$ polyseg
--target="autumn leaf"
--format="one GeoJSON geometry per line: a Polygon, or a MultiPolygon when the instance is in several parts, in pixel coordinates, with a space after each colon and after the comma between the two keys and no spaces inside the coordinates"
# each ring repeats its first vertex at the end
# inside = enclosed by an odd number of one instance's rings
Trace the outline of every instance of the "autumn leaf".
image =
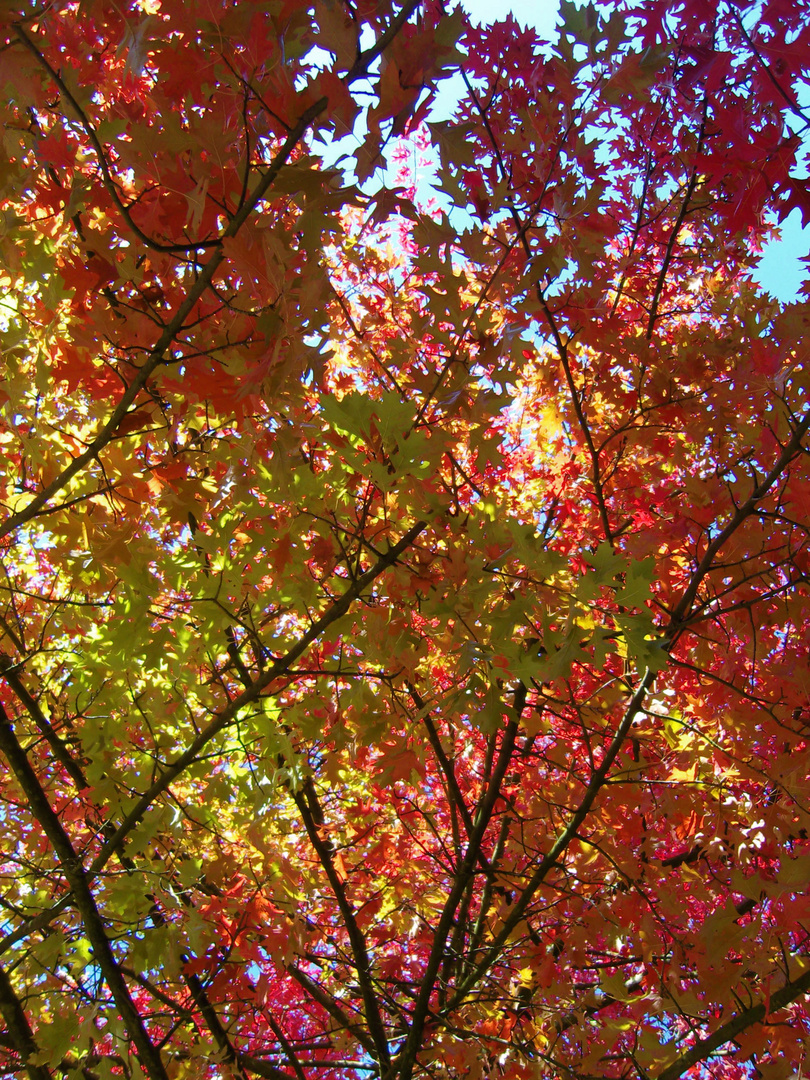
{"type": "Polygon", "coordinates": [[[0,1071],[9,1076],[383,1080],[789,1077],[802,1072],[808,1023],[810,633],[806,299],[781,306],[751,275],[774,221],[809,206],[800,173],[810,28],[804,4],[765,0],[752,13],[728,4],[563,4],[554,41],[507,17],[473,26],[462,8],[426,0],[84,3],[6,10],[0,59],[3,156],[0,166],[0,535],[0,791],[3,832],[0,949],[0,1071]]]}

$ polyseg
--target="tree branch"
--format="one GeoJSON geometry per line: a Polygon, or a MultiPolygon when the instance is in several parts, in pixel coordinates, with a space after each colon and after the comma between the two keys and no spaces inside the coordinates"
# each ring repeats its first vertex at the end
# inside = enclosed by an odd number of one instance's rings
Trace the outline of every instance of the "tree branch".
{"type": "MultiPolygon", "coordinates": [[[[656,1080],[675,1080],[696,1064],[705,1060],[713,1053],[725,1044],[732,1041],[745,1030],[755,1024],[767,1022],[766,1002],[761,1003],[739,1013],[706,1038],[698,1041],[695,1045],[659,1074],[656,1080]]],[[[782,989],[770,995],[770,1014],[776,1013],[791,1003],[803,994],[810,992],[810,969],[794,980],[786,982],[782,989]]]]}
{"type": "MultiPolygon", "coordinates": [[[[279,173],[314,120],[327,108],[328,99],[323,97],[308,107],[290,129],[289,134],[256,184],[250,195],[232,218],[217,241],[218,246],[200,271],[174,316],[164,329],[145,362],[119,401],[113,412],[83,453],[76,457],[21,510],[11,515],[0,527],[0,539],[29,521],[64,487],[107,446],[151,374],[164,362],[169,347],[183,328],[188,317],[212,281],[216,272],[226,257],[223,241],[236,235],[273,185],[279,173]]],[[[408,0],[386,30],[371,47],[361,54],[344,80],[347,85],[367,75],[371,66],[393,40],[421,0],[408,0]]],[[[39,58],[39,52],[17,22],[15,32],[23,43],[39,58]]]]}
{"type": "Polygon", "coordinates": [[[25,796],[29,810],[41,826],[61,864],[83,922],[97,963],[109,987],[122,1018],[136,1047],[143,1066],[151,1080],[170,1080],[157,1049],[151,1041],[114,956],[104,925],[88,883],[87,876],[69,838],[43,790],[26,754],[17,739],[5,709],[0,703],[0,750],[5,756],[25,796]]]}
{"type": "Polygon", "coordinates": [[[349,940],[363,1000],[366,1020],[375,1048],[375,1056],[383,1070],[390,1066],[390,1051],[371,977],[371,967],[364,937],[357,923],[354,910],[348,900],[345,889],[334,863],[334,849],[330,840],[323,835],[323,818],[311,778],[307,779],[310,791],[302,790],[291,794],[304,823],[310,842],[315,850],[337,902],[349,940]],[[313,805],[321,821],[316,820],[313,805]]]}
{"type": "Polygon", "coordinates": [[[46,740],[55,758],[65,769],[79,792],[89,786],[81,768],[72,756],[68,748],[52,727],[38,702],[28,690],[19,675],[18,668],[8,656],[0,652],[0,671],[8,684],[22,703],[37,728],[46,740]]]}
{"type": "Polygon", "coordinates": [[[29,1059],[38,1052],[38,1047],[21,1003],[14,990],[5,968],[0,965],[0,1011],[12,1044],[22,1060],[30,1080],[51,1080],[51,1071],[44,1066],[31,1063],[29,1059]]]}
{"type": "Polygon", "coordinates": [[[370,569],[353,581],[343,594],[335,600],[288,652],[263,672],[216,717],[201,732],[175,762],[162,771],[150,787],[141,797],[93,862],[90,868],[91,873],[96,874],[118,849],[128,834],[155,800],[198,756],[201,750],[240,713],[245,706],[258,700],[265,689],[276,680],[285,675],[290,667],[325,630],[347,613],[354,601],[388,568],[408,549],[427,526],[426,522],[418,520],[370,569]]]}
{"type": "Polygon", "coordinates": [[[352,1022],[332,997],[328,994],[308,975],[290,963],[285,969],[288,973],[309,995],[321,1007],[346,1030],[350,1032],[370,1055],[374,1056],[376,1050],[374,1042],[360,1026],[352,1022]]]}
{"type": "Polygon", "coordinates": [[[484,956],[471,973],[458,987],[446,1010],[448,1014],[458,1007],[465,998],[497,959],[513,931],[522,920],[535,893],[552,867],[557,863],[575,837],[600,791],[650,688],[654,681],[654,674],[647,671],[633,696],[599,767],[593,774],[580,804],[569,820],[568,824],[543,858],[484,956]]]}
{"type": "Polygon", "coordinates": [[[452,928],[457,908],[475,868],[479,850],[500,792],[501,784],[511,760],[520,719],[526,700],[526,688],[520,683],[515,693],[514,714],[504,732],[498,757],[490,782],[478,808],[474,823],[474,829],[462,861],[456,873],[454,882],[434,933],[434,938],[413,1011],[409,1033],[404,1047],[394,1064],[401,1080],[410,1080],[421,1044],[426,1020],[430,1012],[430,1001],[448,937],[452,928]]]}
{"type": "Polygon", "coordinates": [[[754,511],[757,505],[768,493],[793,460],[802,450],[802,440],[810,429],[810,414],[795,427],[794,431],[771,470],[753,490],[747,500],[738,507],[729,521],[709,544],[678,605],[672,612],[667,637],[671,642],[676,637],[691,609],[701,583],[710,570],[717,554],[735,532],[754,511]]]}

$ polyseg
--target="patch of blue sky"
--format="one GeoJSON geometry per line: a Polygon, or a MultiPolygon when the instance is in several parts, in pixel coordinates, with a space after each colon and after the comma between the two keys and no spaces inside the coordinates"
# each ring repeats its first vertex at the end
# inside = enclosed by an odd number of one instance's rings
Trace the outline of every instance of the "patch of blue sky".
{"type": "MultiPolygon", "coordinates": [[[[806,280],[810,263],[803,261],[810,258],[810,225],[804,229],[800,210],[795,208],[775,231],[774,237],[764,248],[753,279],[779,300],[785,302],[796,300],[806,280]]],[[[807,167],[810,156],[810,138],[804,117],[810,107],[810,86],[803,84],[796,88],[798,110],[786,113],[786,124],[804,140],[800,162],[794,173],[795,178],[810,184],[810,172],[807,167]]]]}
{"type": "Polygon", "coordinates": [[[502,0],[461,0],[461,5],[476,24],[489,24],[510,14],[523,26],[536,29],[540,37],[546,40],[551,40],[556,37],[556,25],[559,8],[558,0],[513,0],[509,2],[502,0]]]}
{"type": "MultiPolygon", "coordinates": [[[[778,227],[774,220],[773,235],[764,245],[753,275],[755,281],[781,302],[786,303],[797,300],[807,276],[810,254],[810,226],[803,229],[799,210],[794,210],[778,227]]],[[[556,37],[559,0],[460,0],[461,5],[475,24],[490,24],[511,14],[521,26],[534,28],[542,40],[552,42],[556,37]]],[[[317,151],[322,154],[325,167],[346,168],[348,157],[366,135],[365,116],[362,115],[353,131],[342,136],[335,134],[325,146],[321,140],[316,141],[317,151]]],[[[442,84],[431,114],[431,121],[437,121],[450,118],[464,92],[464,85],[460,75],[454,75],[442,84]]],[[[419,170],[415,178],[422,197],[430,190],[438,209],[449,210],[449,200],[443,200],[440,192],[435,186],[435,158],[433,163],[419,170]]],[[[394,167],[386,160],[381,160],[379,169],[360,186],[366,195],[374,195],[380,188],[394,183],[394,167]]],[[[462,230],[472,225],[472,218],[462,209],[453,207],[453,224],[462,230]]],[[[810,93],[799,90],[800,105],[805,105],[810,93]]],[[[797,178],[807,178],[807,170],[803,165],[797,172],[797,178]]]]}
{"type": "Polygon", "coordinates": [[[792,211],[765,246],[753,275],[755,281],[777,299],[786,303],[796,300],[806,279],[808,267],[804,261],[810,254],[810,227],[802,228],[800,210],[792,211]]]}
{"type": "MultiPolygon", "coordinates": [[[[807,277],[808,265],[804,260],[810,258],[810,226],[803,229],[799,210],[794,210],[774,232],[772,237],[764,246],[753,276],[755,281],[777,299],[785,303],[796,301],[807,277]]],[[[558,0],[514,0],[510,3],[505,0],[461,0],[462,6],[476,23],[490,23],[511,13],[521,25],[535,28],[542,39],[552,40],[556,35],[555,27],[559,8],[558,0]]],[[[798,178],[807,179],[808,169],[803,167],[797,173],[798,178]]],[[[800,92],[800,105],[806,104],[805,97],[810,99],[810,94],[806,90],[804,95],[800,92]]]]}

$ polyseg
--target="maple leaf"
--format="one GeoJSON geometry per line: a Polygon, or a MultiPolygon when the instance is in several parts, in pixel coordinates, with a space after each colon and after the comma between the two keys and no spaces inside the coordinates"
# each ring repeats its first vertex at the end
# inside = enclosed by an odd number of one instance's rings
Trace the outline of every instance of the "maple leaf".
{"type": "Polygon", "coordinates": [[[0,60],[4,155],[0,178],[3,379],[0,385],[0,792],[3,808],[0,1068],[9,1075],[265,1076],[273,1080],[420,1080],[430,1076],[587,1077],[782,1076],[801,1070],[807,1011],[809,677],[807,303],[779,306],[749,275],[771,222],[810,205],[799,171],[799,87],[810,71],[810,25],[801,4],[762,0],[756,17],[699,0],[561,5],[559,37],[545,42],[510,18],[478,27],[438,0],[243,0],[239,3],[87,2],[7,15],[0,60]],[[456,76],[453,116],[426,124],[442,80],[456,76]]]}

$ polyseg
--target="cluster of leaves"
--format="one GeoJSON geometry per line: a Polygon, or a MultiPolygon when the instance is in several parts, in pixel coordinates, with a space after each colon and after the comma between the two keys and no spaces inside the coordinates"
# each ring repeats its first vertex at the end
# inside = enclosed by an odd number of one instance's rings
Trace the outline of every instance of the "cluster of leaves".
{"type": "Polygon", "coordinates": [[[810,1033],[810,837],[810,649],[807,305],[778,306],[749,276],[772,215],[810,205],[795,172],[805,124],[800,89],[810,61],[810,16],[791,0],[562,4],[559,39],[545,44],[510,20],[478,30],[437,0],[84,0],[2,8],[2,285],[0,675],[0,905],[0,1071],[33,1079],[118,1077],[312,1080],[506,1077],[782,1079],[801,1065],[810,1033]],[[429,122],[436,89],[451,76],[462,97],[451,121],[429,122]]]}

